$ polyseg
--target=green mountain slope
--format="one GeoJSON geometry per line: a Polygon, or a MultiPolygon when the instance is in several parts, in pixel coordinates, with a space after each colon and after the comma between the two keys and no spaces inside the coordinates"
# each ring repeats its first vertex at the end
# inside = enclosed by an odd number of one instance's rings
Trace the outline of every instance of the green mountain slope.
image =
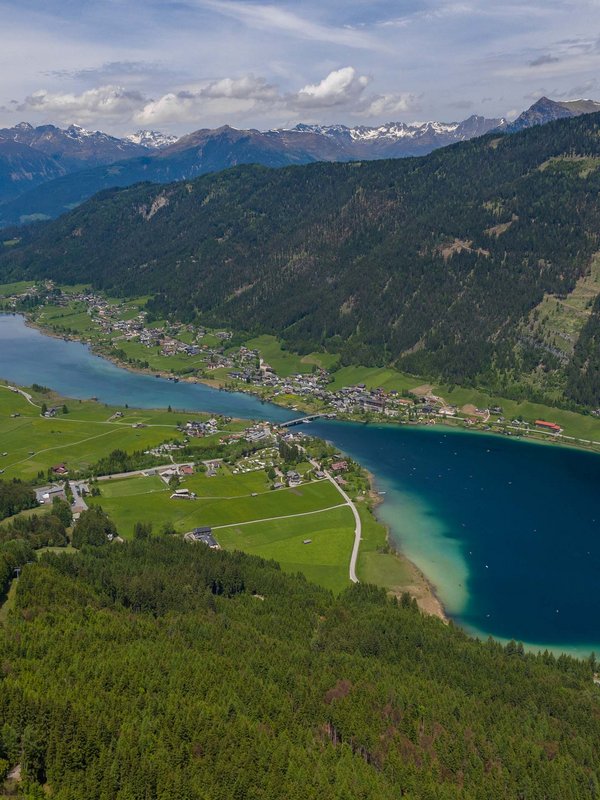
{"type": "Polygon", "coordinates": [[[19,761],[26,796],[74,800],[94,798],[144,799],[231,798],[404,798],[569,800],[596,796],[600,788],[600,702],[590,663],[548,656],[526,656],[517,645],[482,644],[403,603],[389,602],[381,590],[357,585],[338,598],[257,559],[164,539],[91,549],[75,556],[46,555],[40,564],[25,567],[18,586],[16,605],[0,635],[2,674],[0,682],[0,766],[5,772],[19,761]]]}
{"type": "Polygon", "coordinates": [[[540,374],[540,380],[556,386],[563,396],[593,406],[600,396],[600,356],[596,347],[600,302],[592,295],[568,351],[561,350],[551,326],[535,324],[536,308],[548,298],[566,299],[590,270],[594,255],[600,248],[600,115],[592,114],[505,136],[491,134],[417,159],[349,164],[319,164],[275,170],[246,166],[167,187],[145,185],[105,192],[53,223],[20,232],[21,244],[0,256],[0,276],[47,276],[66,281],[87,281],[119,293],[155,293],[154,310],[258,332],[275,332],[301,353],[325,347],[341,353],[345,363],[393,363],[408,371],[463,382],[476,380],[499,388],[507,376],[540,374]]]}

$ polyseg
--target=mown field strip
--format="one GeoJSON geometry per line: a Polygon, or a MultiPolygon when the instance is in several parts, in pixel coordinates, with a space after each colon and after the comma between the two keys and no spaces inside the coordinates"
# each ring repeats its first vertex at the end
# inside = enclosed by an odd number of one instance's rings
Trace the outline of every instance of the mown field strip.
{"type": "Polygon", "coordinates": [[[226,528],[243,526],[266,522],[268,522],[312,515],[330,511],[347,506],[347,503],[342,503],[327,508],[319,509],[307,512],[303,512],[294,514],[273,517],[247,521],[243,522],[231,523],[224,525],[212,526],[214,530],[226,528]]]}

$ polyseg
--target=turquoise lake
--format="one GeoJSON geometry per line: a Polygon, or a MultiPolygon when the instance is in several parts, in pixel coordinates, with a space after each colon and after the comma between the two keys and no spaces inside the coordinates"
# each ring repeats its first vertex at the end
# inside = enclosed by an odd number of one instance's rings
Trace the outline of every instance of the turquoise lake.
{"type": "MultiPolygon", "coordinates": [[[[585,452],[441,427],[376,426],[320,420],[301,429],[327,439],[371,470],[385,499],[377,513],[389,526],[394,540],[430,579],[450,615],[473,634],[524,641],[528,645],[584,655],[600,649],[600,456],[585,452]]],[[[0,377],[24,385],[43,384],[73,398],[96,397],[102,402],[142,407],[166,407],[217,412],[234,416],[285,421],[295,414],[245,395],[222,392],[200,384],[177,383],[127,371],[93,355],[85,345],[48,337],[25,325],[21,316],[0,316],[0,377]]]]}

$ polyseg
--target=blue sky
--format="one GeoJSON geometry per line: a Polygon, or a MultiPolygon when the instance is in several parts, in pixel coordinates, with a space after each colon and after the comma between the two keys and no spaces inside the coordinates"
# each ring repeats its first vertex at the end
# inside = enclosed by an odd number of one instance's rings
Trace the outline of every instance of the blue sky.
{"type": "Polygon", "coordinates": [[[477,113],[487,116],[513,116],[544,93],[558,100],[584,96],[600,99],[600,0],[530,0],[526,2],[486,0],[407,0],[267,2],[227,0],[0,0],[0,125],[11,125],[24,119],[33,123],[79,124],[120,134],[147,126],[174,133],[221,125],[266,128],[305,122],[358,124],[433,119],[452,121],[477,113]]]}

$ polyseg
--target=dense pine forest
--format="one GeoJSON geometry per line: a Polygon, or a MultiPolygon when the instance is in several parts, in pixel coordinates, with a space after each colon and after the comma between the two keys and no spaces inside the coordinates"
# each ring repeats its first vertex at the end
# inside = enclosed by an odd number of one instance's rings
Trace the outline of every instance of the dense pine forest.
{"type": "Polygon", "coordinates": [[[153,294],[152,312],[246,331],[275,333],[300,353],[322,348],[341,353],[342,363],[394,364],[407,371],[462,383],[479,383],[501,391],[517,376],[537,374],[568,401],[596,407],[600,393],[600,365],[597,345],[600,309],[597,286],[569,336],[569,348],[561,350],[536,322],[536,309],[545,296],[565,300],[590,270],[600,231],[600,114],[556,122],[512,135],[490,135],[433,152],[428,157],[381,162],[312,165],[279,169],[246,166],[167,187],[145,184],[122,190],[107,190],[57,221],[3,233],[7,246],[0,258],[1,280],[21,276],[50,277],[62,281],[88,281],[115,294],[153,294]]]}
{"type": "Polygon", "coordinates": [[[277,565],[237,553],[216,552],[167,537],[88,548],[77,554],[47,554],[22,570],[15,605],[0,635],[0,768],[5,775],[18,763],[21,767],[21,790],[29,798],[148,800],[308,798],[484,798],[570,799],[597,796],[600,789],[600,691],[593,685],[593,662],[524,654],[520,645],[475,642],[453,627],[421,614],[409,599],[389,600],[383,591],[364,585],[354,586],[339,597],[280,571],[277,565]]]}

